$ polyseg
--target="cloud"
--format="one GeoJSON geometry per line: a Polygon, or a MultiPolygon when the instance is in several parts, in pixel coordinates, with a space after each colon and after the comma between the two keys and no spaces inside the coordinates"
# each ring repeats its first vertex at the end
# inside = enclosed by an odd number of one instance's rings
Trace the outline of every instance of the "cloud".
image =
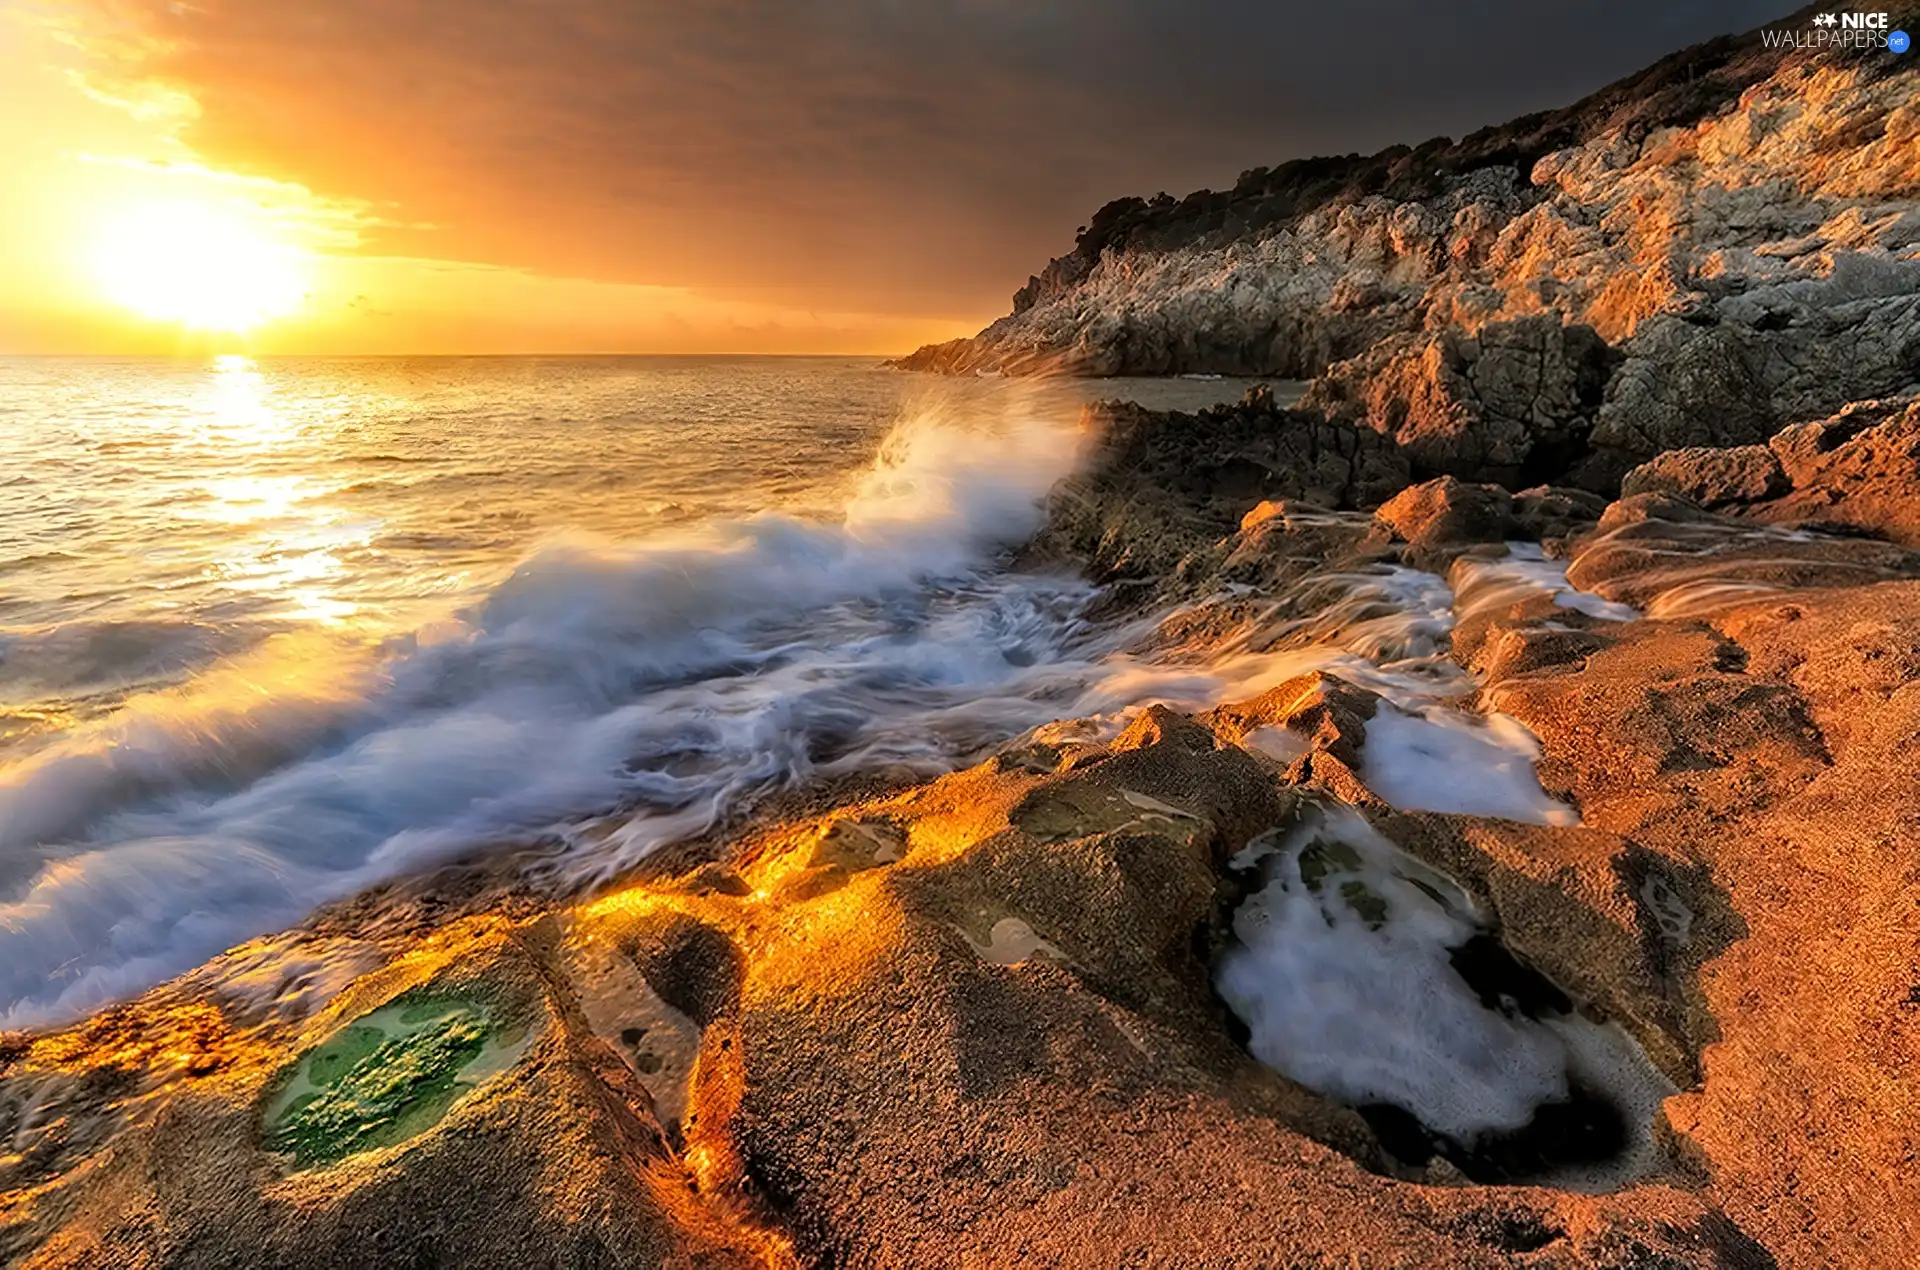
{"type": "Polygon", "coordinates": [[[1777,6],[1741,0],[1482,0],[1442,19],[1422,0],[1347,4],[1162,0],[555,0],[478,4],[461,0],[71,0],[102,49],[141,80],[182,90],[199,105],[185,135],[205,161],[372,205],[383,222],[366,230],[368,251],[474,261],[585,278],[693,288],[757,301],[912,314],[995,313],[1025,274],[1070,245],[1072,229],[1108,197],[1230,182],[1242,168],[1462,131],[1575,98],[1679,45],[1772,17],[1777,6]]]}

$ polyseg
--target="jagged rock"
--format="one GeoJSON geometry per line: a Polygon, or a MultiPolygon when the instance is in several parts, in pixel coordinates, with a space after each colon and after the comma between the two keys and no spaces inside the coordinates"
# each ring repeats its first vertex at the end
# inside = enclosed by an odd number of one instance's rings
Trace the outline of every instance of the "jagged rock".
{"type": "Polygon", "coordinates": [[[1556,317],[1535,316],[1483,325],[1473,336],[1450,329],[1420,340],[1405,337],[1384,341],[1361,357],[1333,366],[1309,388],[1300,408],[1320,410],[1335,419],[1350,419],[1392,438],[1402,446],[1415,470],[1518,485],[1567,476],[1583,454],[1609,370],[1609,351],[1589,327],[1564,327],[1556,317]]]}
{"type": "Polygon", "coordinates": [[[1419,549],[1502,541],[1516,530],[1513,496],[1496,485],[1466,485],[1449,476],[1405,489],[1374,512],[1376,524],[1398,541],[1419,549]]]}
{"type": "Polygon", "coordinates": [[[1330,674],[1315,671],[1288,681],[1250,701],[1223,705],[1201,718],[1211,731],[1225,741],[1243,744],[1259,728],[1282,728],[1296,735],[1307,749],[1326,752],[1351,767],[1358,764],[1359,748],[1365,741],[1365,725],[1378,709],[1379,695],[1330,674]]]}
{"type": "Polygon", "coordinates": [[[1625,456],[1648,456],[1676,447],[1741,445],[1763,441],[1773,428],[1774,412],[1745,341],[1728,328],[1715,326],[1702,330],[1683,318],[1657,314],[1635,330],[1632,354],[1610,382],[1591,437],[1595,446],[1625,456]]]}
{"type": "Polygon", "coordinates": [[[1794,425],[1775,434],[1767,445],[1721,450],[1693,449],[1670,452],[1628,474],[1622,492],[1674,494],[1713,508],[1772,523],[1802,525],[1870,534],[1909,546],[1920,546],[1920,398],[1857,402],[1830,418],[1794,425]]]}
{"type": "Polygon", "coordinates": [[[1513,498],[1513,514],[1519,533],[1525,538],[1540,542],[1560,539],[1594,524],[1604,512],[1608,504],[1608,499],[1589,491],[1551,486],[1543,486],[1521,491],[1513,498]]]}
{"type": "Polygon", "coordinates": [[[1870,533],[1910,546],[1920,546],[1920,399],[1910,398],[1858,403],[1827,420],[1786,429],[1769,444],[1793,488],[1770,500],[1754,500],[1747,511],[1767,521],[1842,526],[1870,533]]]}
{"type": "Polygon", "coordinates": [[[1184,557],[1224,539],[1259,502],[1281,498],[1304,499],[1328,508],[1365,508],[1378,505],[1408,483],[1406,459],[1389,440],[1362,428],[1275,406],[1268,395],[1256,391],[1239,405],[1218,407],[1193,415],[1152,411],[1121,402],[1088,407],[1087,420],[1100,436],[1083,471],[1061,483],[1050,495],[1048,525],[1033,549],[1086,562],[1097,579],[1164,576],[1173,572],[1184,557]]]}
{"type": "Polygon", "coordinates": [[[1578,665],[1593,652],[1608,645],[1612,640],[1596,631],[1568,628],[1563,623],[1561,629],[1548,629],[1535,625],[1512,627],[1501,625],[1491,627],[1482,634],[1467,663],[1486,685],[1497,685],[1509,679],[1544,670],[1559,670],[1578,665]]]}

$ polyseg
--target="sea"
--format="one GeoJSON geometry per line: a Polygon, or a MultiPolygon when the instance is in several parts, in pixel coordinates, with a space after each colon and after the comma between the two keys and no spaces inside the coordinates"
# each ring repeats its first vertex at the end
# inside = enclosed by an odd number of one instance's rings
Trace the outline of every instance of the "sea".
{"type": "Polygon", "coordinates": [[[479,852],[527,853],[541,885],[572,893],[612,881],[662,845],[728,823],[771,793],[854,772],[941,773],[1053,720],[1119,716],[1149,699],[1206,699],[1221,687],[1193,667],[1147,665],[1127,650],[1132,634],[1089,618],[1095,588],[1071,572],[1010,568],[1011,553],[1040,525],[1044,495],[1084,454],[1083,404],[1104,397],[1188,409],[1239,396],[1247,385],[1230,381],[941,378],[891,371],[872,359],[720,357],[261,359],[0,359],[0,1028],[56,1024],[144,990],[243,940],[293,924],[324,903],[479,852]]]}

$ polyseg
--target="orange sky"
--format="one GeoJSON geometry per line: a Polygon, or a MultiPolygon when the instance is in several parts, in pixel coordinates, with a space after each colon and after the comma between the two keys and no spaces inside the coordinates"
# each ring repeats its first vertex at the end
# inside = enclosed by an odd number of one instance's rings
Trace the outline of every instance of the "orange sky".
{"type": "Polygon", "coordinates": [[[898,315],[789,303],[709,289],[602,280],[474,259],[436,258],[434,228],[407,221],[401,208],[316,195],[294,181],[224,170],[196,151],[190,139],[201,112],[191,92],[116,81],[95,48],[76,47],[72,15],[52,6],[0,0],[0,268],[0,353],[164,353],[244,350],[251,353],[730,352],[891,353],[979,329],[991,312],[898,315]],[[233,320],[202,294],[224,268],[244,274],[258,263],[247,248],[287,261],[297,278],[288,312],[233,320]],[[187,258],[149,279],[126,256],[184,236],[187,258]],[[163,313],[183,308],[196,318],[150,317],[127,305],[126,294],[150,298],[163,313]],[[397,253],[382,237],[422,250],[397,253]]]}
{"type": "Polygon", "coordinates": [[[0,351],[239,352],[896,352],[978,330],[1106,199],[1230,184],[1244,168],[1454,134],[1569,101],[1686,43],[1773,17],[1780,0],[1487,0],[1437,16],[1430,0],[1046,0],[0,0],[0,351]]]}

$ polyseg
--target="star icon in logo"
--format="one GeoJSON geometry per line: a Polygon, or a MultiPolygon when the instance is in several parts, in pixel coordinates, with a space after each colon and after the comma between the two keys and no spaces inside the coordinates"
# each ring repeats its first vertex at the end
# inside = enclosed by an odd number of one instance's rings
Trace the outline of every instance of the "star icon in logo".
{"type": "Polygon", "coordinates": [[[1837,25],[1837,16],[1831,13],[1823,13],[1815,16],[1812,20],[1814,25],[1824,27],[1831,27],[1837,25]]]}

